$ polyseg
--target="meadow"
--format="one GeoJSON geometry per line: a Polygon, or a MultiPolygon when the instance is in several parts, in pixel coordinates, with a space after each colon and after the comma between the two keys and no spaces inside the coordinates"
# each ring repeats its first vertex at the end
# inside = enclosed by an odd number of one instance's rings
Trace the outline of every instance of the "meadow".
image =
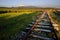
{"type": "Polygon", "coordinates": [[[36,16],[41,14],[43,12],[37,12],[39,11],[35,12],[37,11],[30,12],[32,11],[24,11],[20,12],[10,12],[4,13],[0,13],[0,40],[3,39],[7,39],[8,40],[9,35],[10,36],[14,36],[14,35],[19,33],[21,31],[26,28],[27,25],[36,19],[36,16]]]}

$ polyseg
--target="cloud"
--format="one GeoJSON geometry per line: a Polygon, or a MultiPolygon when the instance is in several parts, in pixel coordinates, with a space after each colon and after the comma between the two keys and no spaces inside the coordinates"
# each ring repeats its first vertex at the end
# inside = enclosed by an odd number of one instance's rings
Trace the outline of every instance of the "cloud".
{"type": "Polygon", "coordinates": [[[24,4],[20,4],[19,6],[26,6],[24,4]]]}

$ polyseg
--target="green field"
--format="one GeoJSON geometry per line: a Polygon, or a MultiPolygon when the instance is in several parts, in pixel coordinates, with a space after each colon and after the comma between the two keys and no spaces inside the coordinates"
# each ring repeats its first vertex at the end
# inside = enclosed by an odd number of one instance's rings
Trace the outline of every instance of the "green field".
{"type": "Polygon", "coordinates": [[[24,29],[25,29],[26,25],[27,25],[33,21],[34,20],[35,20],[37,15],[42,13],[40,12],[22,12],[18,13],[4,13],[0,14],[0,39],[6,38],[5,39],[7,40],[9,36],[13,36],[14,35],[19,33],[17,32],[19,32],[24,29]]]}

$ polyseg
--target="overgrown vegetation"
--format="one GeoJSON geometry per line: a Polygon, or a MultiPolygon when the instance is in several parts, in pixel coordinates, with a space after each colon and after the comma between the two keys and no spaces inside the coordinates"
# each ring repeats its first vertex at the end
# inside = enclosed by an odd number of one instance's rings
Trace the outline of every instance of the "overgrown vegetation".
{"type": "MultiPolygon", "coordinates": [[[[59,26],[58,25],[59,31],[60,32],[60,11],[54,11],[51,15],[53,19],[53,21],[57,23],[59,26]]],[[[57,32],[58,38],[60,40],[60,33],[58,33],[57,32]]]]}
{"type": "Polygon", "coordinates": [[[60,11],[55,11],[57,12],[53,12],[54,17],[53,17],[60,25],[60,11]]]}

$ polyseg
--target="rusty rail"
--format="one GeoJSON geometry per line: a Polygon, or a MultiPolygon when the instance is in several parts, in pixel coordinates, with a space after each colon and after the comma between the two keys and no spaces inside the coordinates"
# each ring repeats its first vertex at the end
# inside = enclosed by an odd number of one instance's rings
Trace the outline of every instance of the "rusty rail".
{"type": "Polygon", "coordinates": [[[39,23],[40,19],[42,19],[45,14],[45,11],[39,18],[38,20],[37,18],[37,20],[33,26],[25,36],[24,36],[23,40],[27,40],[28,36],[31,32],[37,25],[39,23]]]}

